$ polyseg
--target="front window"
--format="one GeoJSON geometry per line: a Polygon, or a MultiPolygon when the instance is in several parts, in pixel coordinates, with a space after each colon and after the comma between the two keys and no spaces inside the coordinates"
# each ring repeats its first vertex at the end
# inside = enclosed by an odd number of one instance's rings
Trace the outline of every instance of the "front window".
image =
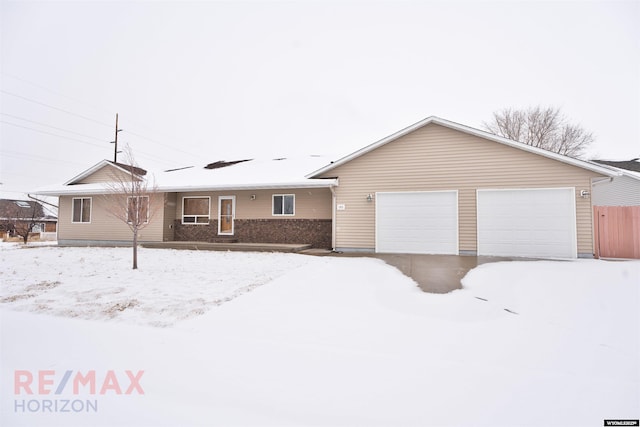
{"type": "Polygon", "coordinates": [[[127,213],[128,223],[133,224],[139,224],[148,223],[149,219],[149,196],[135,196],[137,197],[130,196],[127,201],[128,215],[127,213]]]}
{"type": "Polygon", "coordinates": [[[72,222],[77,223],[90,223],[91,219],[91,212],[92,198],[74,198],[72,201],[72,222]]]}
{"type": "Polygon", "coordinates": [[[274,216],[291,215],[295,214],[295,195],[273,195],[273,206],[272,213],[274,216]]]}
{"type": "Polygon", "coordinates": [[[182,224],[209,224],[210,216],[210,197],[183,197],[183,211],[182,224]]]}

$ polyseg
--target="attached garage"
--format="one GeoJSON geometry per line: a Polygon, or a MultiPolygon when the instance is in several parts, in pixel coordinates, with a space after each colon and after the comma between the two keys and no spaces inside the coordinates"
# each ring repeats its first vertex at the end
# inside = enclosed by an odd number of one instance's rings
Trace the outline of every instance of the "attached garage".
{"type": "Polygon", "coordinates": [[[333,219],[333,248],[339,251],[395,252],[471,255],[493,255],[535,257],[590,258],[594,254],[593,237],[592,181],[604,182],[603,177],[618,177],[620,173],[601,166],[514,141],[457,123],[435,117],[429,117],[350,154],[310,174],[309,178],[337,179],[338,183],[332,192],[335,209],[333,219]]]}
{"type": "Polygon", "coordinates": [[[563,188],[541,189],[477,189],[477,255],[577,258],[577,246],[575,192],[575,188],[563,188]]]}
{"type": "Polygon", "coordinates": [[[457,191],[434,191],[430,192],[384,192],[376,193],[376,252],[389,253],[458,254],[458,196],[457,191]]]}

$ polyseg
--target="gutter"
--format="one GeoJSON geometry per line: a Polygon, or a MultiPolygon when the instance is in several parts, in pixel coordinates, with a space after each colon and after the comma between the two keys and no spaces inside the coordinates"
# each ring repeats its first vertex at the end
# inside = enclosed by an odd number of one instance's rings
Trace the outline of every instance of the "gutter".
{"type": "MultiPolygon", "coordinates": [[[[176,185],[156,187],[155,192],[185,192],[208,191],[229,191],[283,189],[329,188],[337,184],[337,180],[333,179],[319,179],[314,182],[300,182],[257,184],[224,185],[220,186],[204,185],[184,186],[176,185]]],[[[36,193],[40,195],[57,196],[83,195],[96,194],[109,194],[111,190],[98,183],[94,184],[86,184],[91,188],[83,187],[83,184],[70,185],[63,188],[50,190],[44,189],[36,193]]]]}

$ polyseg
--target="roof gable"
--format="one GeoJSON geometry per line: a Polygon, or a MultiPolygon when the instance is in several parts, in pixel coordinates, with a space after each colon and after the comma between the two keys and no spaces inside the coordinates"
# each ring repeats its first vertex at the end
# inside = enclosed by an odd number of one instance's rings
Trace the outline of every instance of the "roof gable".
{"type": "Polygon", "coordinates": [[[593,163],[588,162],[555,153],[505,138],[480,130],[434,116],[431,116],[399,131],[350,154],[315,171],[307,175],[307,178],[313,178],[330,171],[337,167],[349,162],[421,128],[430,124],[435,124],[472,135],[518,149],[565,163],[608,176],[617,176],[621,174],[612,170],[593,163]]]}
{"type": "Polygon", "coordinates": [[[82,183],[82,181],[95,174],[105,167],[113,168],[113,170],[122,173],[129,174],[133,173],[137,178],[141,178],[147,174],[147,171],[141,168],[114,162],[107,160],[102,160],[95,165],[64,183],[64,185],[72,185],[82,183]]]}

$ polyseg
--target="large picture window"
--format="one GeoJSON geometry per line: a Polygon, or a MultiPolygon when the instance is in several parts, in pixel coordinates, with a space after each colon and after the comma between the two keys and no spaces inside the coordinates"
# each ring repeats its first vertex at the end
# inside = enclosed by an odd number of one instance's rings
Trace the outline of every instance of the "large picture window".
{"type": "Polygon", "coordinates": [[[289,194],[284,195],[273,195],[272,213],[274,216],[295,215],[295,195],[289,194]]]}
{"type": "Polygon", "coordinates": [[[72,198],[72,223],[91,223],[91,212],[92,198],[72,198]]]}
{"type": "Polygon", "coordinates": [[[182,224],[209,224],[210,218],[210,197],[183,197],[183,209],[182,224]]]}
{"type": "Polygon", "coordinates": [[[127,213],[128,223],[133,224],[139,224],[148,223],[149,219],[149,196],[129,196],[127,202],[127,207],[128,211],[127,213]]]}

